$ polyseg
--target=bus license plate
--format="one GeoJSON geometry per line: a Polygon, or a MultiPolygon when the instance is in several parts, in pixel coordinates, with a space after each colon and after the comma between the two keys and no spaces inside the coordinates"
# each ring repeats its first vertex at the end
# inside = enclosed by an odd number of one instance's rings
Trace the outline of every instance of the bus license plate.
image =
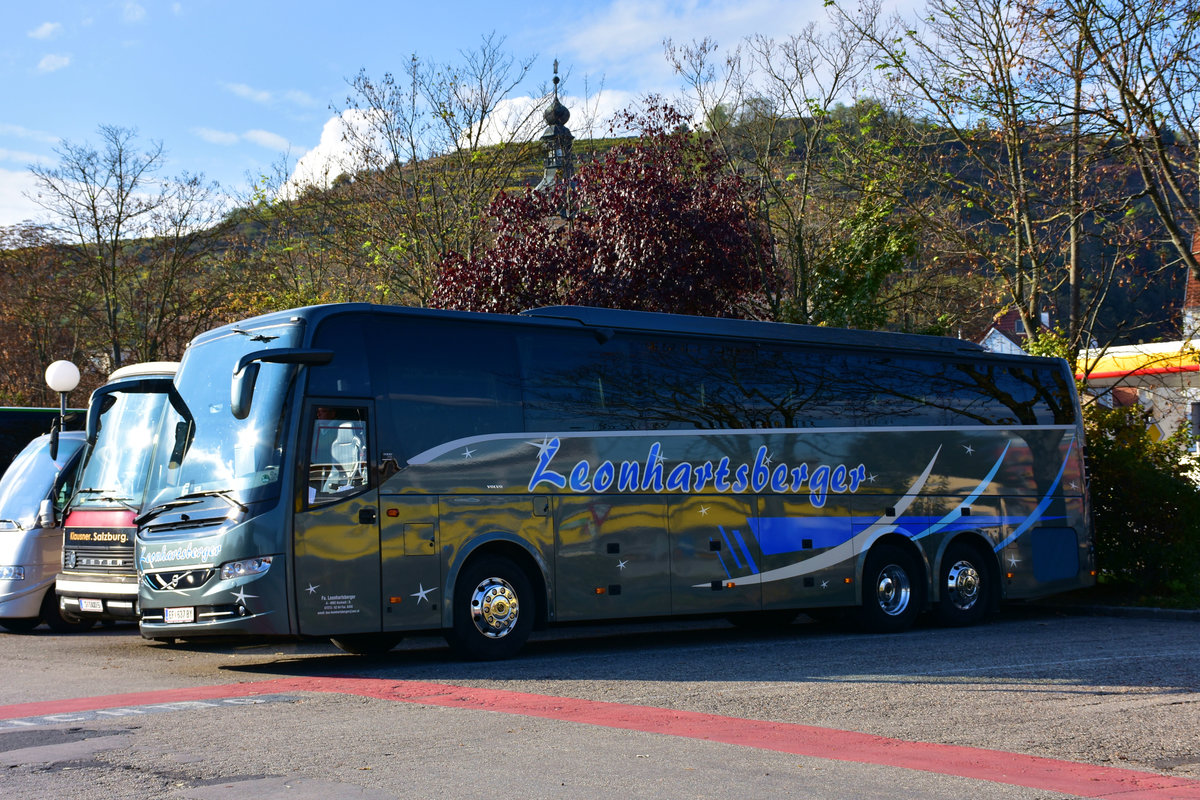
{"type": "Polygon", "coordinates": [[[79,601],[79,607],[81,611],[88,612],[102,613],[104,610],[102,600],[98,599],[81,598],[79,601]]]}
{"type": "Polygon", "coordinates": [[[165,608],[165,623],[189,623],[194,622],[194,607],[179,607],[177,608],[165,608]]]}

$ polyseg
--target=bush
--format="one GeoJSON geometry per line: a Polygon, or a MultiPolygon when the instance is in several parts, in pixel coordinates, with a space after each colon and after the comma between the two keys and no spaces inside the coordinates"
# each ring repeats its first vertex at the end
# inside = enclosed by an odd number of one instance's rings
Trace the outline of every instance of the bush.
{"type": "Polygon", "coordinates": [[[1200,491],[1188,476],[1191,435],[1185,430],[1157,442],[1149,436],[1147,412],[1137,407],[1110,409],[1093,404],[1085,408],[1091,500],[1093,506],[1100,583],[1122,593],[1164,600],[1170,605],[1193,604],[1200,599],[1200,491]]]}

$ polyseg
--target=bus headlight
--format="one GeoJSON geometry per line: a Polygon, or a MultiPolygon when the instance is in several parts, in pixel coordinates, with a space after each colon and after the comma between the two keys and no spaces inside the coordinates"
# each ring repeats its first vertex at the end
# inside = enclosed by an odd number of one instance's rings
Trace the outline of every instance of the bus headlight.
{"type": "Polygon", "coordinates": [[[0,566],[0,580],[25,580],[25,568],[22,566],[0,566]]]}
{"type": "Polygon", "coordinates": [[[273,558],[268,556],[224,563],[220,569],[220,578],[226,580],[249,576],[260,575],[266,573],[270,567],[273,558]]]}

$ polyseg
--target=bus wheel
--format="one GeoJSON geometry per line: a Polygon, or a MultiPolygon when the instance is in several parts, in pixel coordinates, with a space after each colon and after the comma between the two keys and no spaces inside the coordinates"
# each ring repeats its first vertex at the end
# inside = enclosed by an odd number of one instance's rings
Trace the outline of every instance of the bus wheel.
{"type": "Polygon", "coordinates": [[[918,562],[908,551],[892,545],[882,544],[872,548],[867,557],[863,577],[863,596],[859,619],[866,630],[884,633],[899,632],[911,627],[924,606],[924,582],[918,562]]]}
{"type": "Polygon", "coordinates": [[[13,633],[27,633],[32,631],[37,627],[41,620],[37,617],[29,618],[8,618],[0,619],[0,626],[6,630],[13,633]]]}
{"type": "Polygon", "coordinates": [[[990,584],[987,570],[978,550],[966,544],[959,542],[948,547],[943,557],[939,577],[940,598],[937,609],[937,618],[941,624],[951,626],[964,626],[978,623],[986,616],[989,605],[990,584]]]}
{"type": "Polygon", "coordinates": [[[402,634],[392,633],[366,633],[362,634],[350,634],[331,638],[331,642],[339,649],[348,654],[363,656],[380,656],[392,650],[403,638],[402,634]]]}
{"type": "Polygon", "coordinates": [[[532,630],[535,614],[532,584],[524,571],[506,557],[487,557],[469,564],[459,576],[454,600],[453,626],[447,633],[447,639],[454,650],[462,657],[472,660],[496,660],[510,657],[516,653],[528,638],[532,630]]]}
{"type": "Polygon", "coordinates": [[[57,596],[52,588],[46,595],[41,605],[41,615],[51,630],[57,633],[71,633],[87,631],[94,626],[96,620],[89,618],[80,618],[63,614],[60,609],[57,596]]]}

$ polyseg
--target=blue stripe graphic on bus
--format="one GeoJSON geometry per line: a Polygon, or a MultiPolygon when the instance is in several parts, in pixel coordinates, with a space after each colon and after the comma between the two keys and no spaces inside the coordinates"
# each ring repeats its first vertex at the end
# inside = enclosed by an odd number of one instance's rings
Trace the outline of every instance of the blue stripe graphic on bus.
{"type": "Polygon", "coordinates": [[[1066,454],[1054,480],[1032,515],[1015,531],[1008,537],[997,545],[994,550],[998,552],[1020,536],[1041,518],[1042,514],[1052,501],[1070,459],[1070,455],[1075,443],[1071,441],[1068,446],[1066,454]]]}

